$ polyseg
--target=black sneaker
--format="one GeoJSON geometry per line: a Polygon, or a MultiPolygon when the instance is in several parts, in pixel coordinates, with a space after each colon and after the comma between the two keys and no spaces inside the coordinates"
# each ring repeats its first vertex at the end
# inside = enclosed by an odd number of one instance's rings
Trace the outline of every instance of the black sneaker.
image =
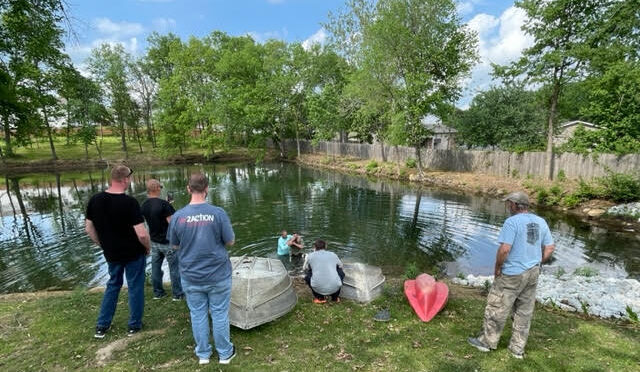
{"type": "Polygon", "coordinates": [[[98,339],[102,339],[105,337],[107,330],[107,328],[96,328],[95,335],[94,333],[94,338],[98,339]]]}
{"type": "Polygon", "coordinates": [[[135,329],[137,328],[130,328],[127,333],[127,336],[130,337],[137,333],[141,331],[141,329],[139,328],[135,329]]]}
{"type": "Polygon", "coordinates": [[[233,346],[232,355],[225,359],[219,359],[219,364],[223,364],[225,365],[230,364],[231,360],[236,356],[236,351],[235,346],[233,346]]]}

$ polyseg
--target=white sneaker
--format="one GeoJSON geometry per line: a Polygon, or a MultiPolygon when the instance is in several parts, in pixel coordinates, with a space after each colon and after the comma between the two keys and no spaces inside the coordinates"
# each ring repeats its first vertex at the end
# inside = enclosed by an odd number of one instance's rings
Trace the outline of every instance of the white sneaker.
{"type": "Polygon", "coordinates": [[[219,364],[226,364],[224,365],[230,364],[231,360],[236,356],[236,350],[234,345],[231,356],[226,359],[219,359],[219,364]]]}
{"type": "Polygon", "coordinates": [[[210,359],[199,359],[199,365],[205,365],[210,363],[210,359]]]}

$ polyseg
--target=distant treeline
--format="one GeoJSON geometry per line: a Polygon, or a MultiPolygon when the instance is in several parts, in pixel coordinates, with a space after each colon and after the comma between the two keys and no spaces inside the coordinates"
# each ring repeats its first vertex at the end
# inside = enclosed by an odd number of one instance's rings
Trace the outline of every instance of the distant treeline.
{"type": "Polygon", "coordinates": [[[74,29],[63,0],[9,0],[0,2],[0,118],[4,136],[0,157],[12,157],[15,147],[27,145],[36,138],[47,138],[55,160],[54,126],[71,141],[99,148],[101,129],[108,126],[120,139],[123,151],[128,152],[132,141],[140,152],[144,141],[169,153],[197,147],[207,155],[238,144],[254,150],[257,156],[264,150],[266,138],[278,144],[287,138],[321,140],[353,134],[362,142],[375,140],[394,145],[422,146],[431,134],[422,123],[424,117],[436,117],[459,130],[461,144],[478,147],[494,146],[517,151],[545,148],[551,151],[551,137],[559,119],[583,119],[603,128],[595,132],[579,131],[564,150],[626,153],[640,151],[640,18],[637,0],[518,0],[515,5],[528,15],[523,29],[535,39],[534,45],[524,51],[521,59],[507,66],[493,66],[498,86],[477,95],[465,111],[454,107],[461,94],[462,82],[477,61],[477,35],[462,22],[453,0],[348,0],[342,12],[329,15],[324,27],[330,35],[326,44],[306,45],[275,40],[259,43],[248,36],[232,36],[217,30],[204,37],[184,40],[173,34],[150,34],[144,55],[132,56],[120,45],[105,44],[95,48],[86,62],[89,74],[80,74],[63,51],[62,37],[74,29]]]}

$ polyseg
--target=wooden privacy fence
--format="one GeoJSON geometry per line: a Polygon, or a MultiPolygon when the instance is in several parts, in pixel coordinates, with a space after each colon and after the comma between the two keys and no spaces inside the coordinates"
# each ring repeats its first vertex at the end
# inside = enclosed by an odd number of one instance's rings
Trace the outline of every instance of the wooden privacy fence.
{"type": "MultiPolygon", "coordinates": [[[[421,149],[420,154],[424,169],[463,172],[472,172],[510,177],[515,176],[526,176],[545,177],[546,152],[536,152],[514,153],[502,151],[443,150],[421,149]]],[[[583,155],[570,153],[554,154],[554,179],[561,170],[567,178],[576,179],[589,179],[605,176],[607,172],[640,174],[640,154],[634,154],[619,156],[611,154],[583,155]]],[[[369,160],[384,161],[404,164],[410,159],[417,159],[415,148],[402,146],[392,146],[377,144],[344,143],[336,142],[320,142],[314,146],[308,141],[300,141],[301,153],[324,154],[331,156],[341,156],[369,160]]],[[[285,144],[287,151],[293,151],[297,148],[295,140],[287,140],[285,144]]]]}

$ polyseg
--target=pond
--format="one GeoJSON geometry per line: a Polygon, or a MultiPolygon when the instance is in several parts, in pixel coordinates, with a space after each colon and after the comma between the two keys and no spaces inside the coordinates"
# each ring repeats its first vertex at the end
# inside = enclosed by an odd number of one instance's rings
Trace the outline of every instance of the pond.
{"type": "MultiPolygon", "coordinates": [[[[377,180],[302,167],[294,164],[269,164],[257,166],[243,164],[170,166],[149,169],[136,169],[129,193],[142,202],[145,198],[145,181],[153,176],[164,184],[163,194],[173,193],[176,210],[189,202],[185,181],[192,172],[203,171],[210,179],[209,201],[225,209],[230,216],[236,235],[236,245],[230,249],[230,255],[252,255],[276,257],[276,241],[281,229],[302,233],[307,251],[315,239],[326,239],[329,248],[345,260],[364,262],[382,267],[386,273],[402,274],[411,263],[423,270],[438,270],[450,276],[465,274],[487,275],[493,272],[499,229],[508,214],[503,202],[493,198],[462,194],[397,182],[377,180]]],[[[101,285],[107,280],[106,265],[100,248],[92,243],[84,232],[84,213],[89,196],[109,186],[107,170],[55,173],[4,177],[4,188],[0,192],[0,293],[61,289],[101,285]]],[[[549,222],[557,247],[552,264],[571,272],[579,267],[592,267],[604,276],[640,278],[640,241],[635,233],[598,228],[555,211],[537,211],[549,222]]],[[[300,268],[289,264],[293,273],[297,274],[300,268]]]]}

